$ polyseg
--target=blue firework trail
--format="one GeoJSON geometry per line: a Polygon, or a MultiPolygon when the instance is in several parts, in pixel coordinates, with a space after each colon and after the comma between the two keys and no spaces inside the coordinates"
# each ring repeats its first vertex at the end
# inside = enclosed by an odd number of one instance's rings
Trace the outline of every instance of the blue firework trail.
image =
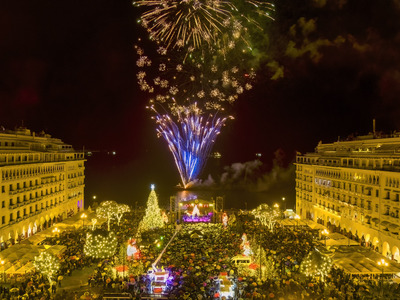
{"type": "Polygon", "coordinates": [[[183,184],[183,187],[186,188],[196,179],[204,167],[208,157],[219,133],[222,126],[226,123],[227,117],[220,117],[210,114],[206,117],[194,110],[185,110],[178,115],[177,121],[175,121],[167,114],[159,114],[154,107],[150,108],[156,113],[157,131],[158,135],[163,137],[166,141],[173,156],[183,184]]]}

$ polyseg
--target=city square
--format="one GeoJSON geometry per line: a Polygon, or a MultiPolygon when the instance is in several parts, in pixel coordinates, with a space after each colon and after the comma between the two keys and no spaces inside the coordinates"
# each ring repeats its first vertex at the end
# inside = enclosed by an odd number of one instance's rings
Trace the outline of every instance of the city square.
{"type": "Polygon", "coordinates": [[[400,101],[400,1],[340,0],[273,1],[245,0],[104,0],[90,1],[19,0],[0,2],[0,191],[0,299],[14,300],[103,299],[254,300],[258,299],[301,300],[400,299],[400,101]]]}

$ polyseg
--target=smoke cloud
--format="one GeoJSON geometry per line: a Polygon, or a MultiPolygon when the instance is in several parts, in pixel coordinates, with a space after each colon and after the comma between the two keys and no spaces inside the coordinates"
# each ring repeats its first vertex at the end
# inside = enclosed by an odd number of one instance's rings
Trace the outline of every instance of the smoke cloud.
{"type": "Polygon", "coordinates": [[[237,162],[224,167],[224,172],[220,175],[218,181],[209,174],[207,179],[203,181],[199,180],[192,183],[192,188],[206,188],[230,190],[244,190],[254,192],[266,192],[273,189],[293,185],[294,181],[294,167],[293,162],[286,166],[284,165],[284,154],[282,150],[277,150],[271,166],[269,167],[260,160],[255,160],[244,162],[237,162]]]}

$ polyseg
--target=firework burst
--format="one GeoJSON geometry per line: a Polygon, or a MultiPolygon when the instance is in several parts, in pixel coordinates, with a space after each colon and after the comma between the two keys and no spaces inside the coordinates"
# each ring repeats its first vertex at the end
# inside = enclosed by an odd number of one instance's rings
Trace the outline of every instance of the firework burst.
{"type": "Polygon", "coordinates": [[[156,42],[158,49],[153,57],[145,55],[144,48],[136,44],[135,49],[138,56],[137,65],[139,69],[137,80],[141,90],[151,95],[148,108],[153,112],[157,127],[157,135],[165,139],[173,156],[183,184],[185,188],[198,177],[222,127],[230,117],[225,109],[236,101],[241,94],[252,88],[255,72],[250,66],[252,56],[251,33],[263,29],[258,20],[260,16],[270,18],[269,14],[273,9],[273,5],[267,2],[248,0],[181,0],[142,0],[134,4],[146,9],[141,16],[140,24],[147,30],[151,40],[156,42]]]}
{"type": "Polygon", "coordinates": [[[240,1],[214,0],[142,0],[134,3],[138,6],[142,6],[146,7],[146,11],[141,15],[140,24],[148,31],[150,38],[162,44],[167,48],[172,48],[185,49],[189,54],[199,49],[216,50],[224,53],[229,50],[235,48],[239,41],[243,41],[248,44],[246,35],[249,26],[260,26],[257,20],[260,16],[264,17],[271,18],[270,14],[274,9],[274,5],[268,2],[248,0],[240,1]]]}
{"type": "Polygon", "coordinates": [[[203,168],[217,136],[220,132],[221,127],[225,124],[227,117],[220,117],[210,114],[206,117],[200,111],[194,103],[192,106],[179,111],[176,120],[172,119],[169,114],[160,114],[153,106],[147,107],[154,111],[156,115],[155,119],[158,126],[157,131],[159,136],[161,136],[167,141],[170,150],[174,158],[177,167],[180,174],[184,189],[197,178],[203,168]]]}

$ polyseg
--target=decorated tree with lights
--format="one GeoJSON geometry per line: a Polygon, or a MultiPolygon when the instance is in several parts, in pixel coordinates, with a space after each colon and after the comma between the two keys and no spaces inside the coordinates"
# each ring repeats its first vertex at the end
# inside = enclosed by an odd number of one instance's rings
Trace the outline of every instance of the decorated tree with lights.
{"type": "Polygon", "coordinates": [[[312,251],[305,257],[300,266],[300,272],[307,276],[320,277],[323,282],[325,278],[329,273],[332,266],[332,261],[330,257],[326,255],[315,249],[312,251]]]}
{"type": "Polygon", "coordinates": [[[252,211],[252,212],[255,218],[259,220],[262,225],[267,227],[272,232],[277,221],[279,216],[279,212],[278,210],[271,207],[266,204],[262,204],[252,211]]]}
{"type": "Polygon", "coordinates": [[[258,271],[257,269],[258,275],[260,280],[265,281],[272,278],[276,276],[276,271],[273,259],[271,257],[267,257],[265,249],[259,246],[255,245],[253,248],[255,249],[254,260],[255,264],[259,265],[258,266],[258,271]]]}
{"type": "Polygon", "coordinates": [[[124,214],[130,212],[130,207],[128,205],[124,204],[118,204],[117,207],[116,216],[118,224],[119,227],[120,223],[120,222],[124,214]]]}
{"type": "Polygon", "coordinates": [[[114,218],[118,218],[117,216],[119,212],[118,207],[120,206],[117,202],[110,200],[106,201],[103,201],[96,210],[96,213],[99,218],[107,219],[108,230],[110,231],[110,227],[111,221],[114,218]]]}
{"type": "Polygon", "coordinates": [[[99,229],[92,232],[88,232],[86,238],[86,242],[84,246],[84,251],[85,255],[90,256],[96,258],[107,258],[112,256],[115,254],[117,247],[117,240],[116,235],[112,232],[106,232],[99,229]]]}
{"type": "Polygon", "coordinates": [[[151,191],[148,198],[146,211],[144,216],[142,220],[140,221],[138,231],[139,233],[153,229],[160,228],[164,226],[161,210],[158,203],[158,198],[154,190],[154,185],[151,186],[151,191]]]}
{"type": "Polygon", "coordinates": [[[46,252],[42,252],[39,256],[36,256],[33,264],[37,271],[38,271],[44,276],[46,276],[50,284],[51,286],[53,281],[52,279],[56,274],[60,267],[60,265],[59,261],[57,257],[51,254],[46,252]]]}

